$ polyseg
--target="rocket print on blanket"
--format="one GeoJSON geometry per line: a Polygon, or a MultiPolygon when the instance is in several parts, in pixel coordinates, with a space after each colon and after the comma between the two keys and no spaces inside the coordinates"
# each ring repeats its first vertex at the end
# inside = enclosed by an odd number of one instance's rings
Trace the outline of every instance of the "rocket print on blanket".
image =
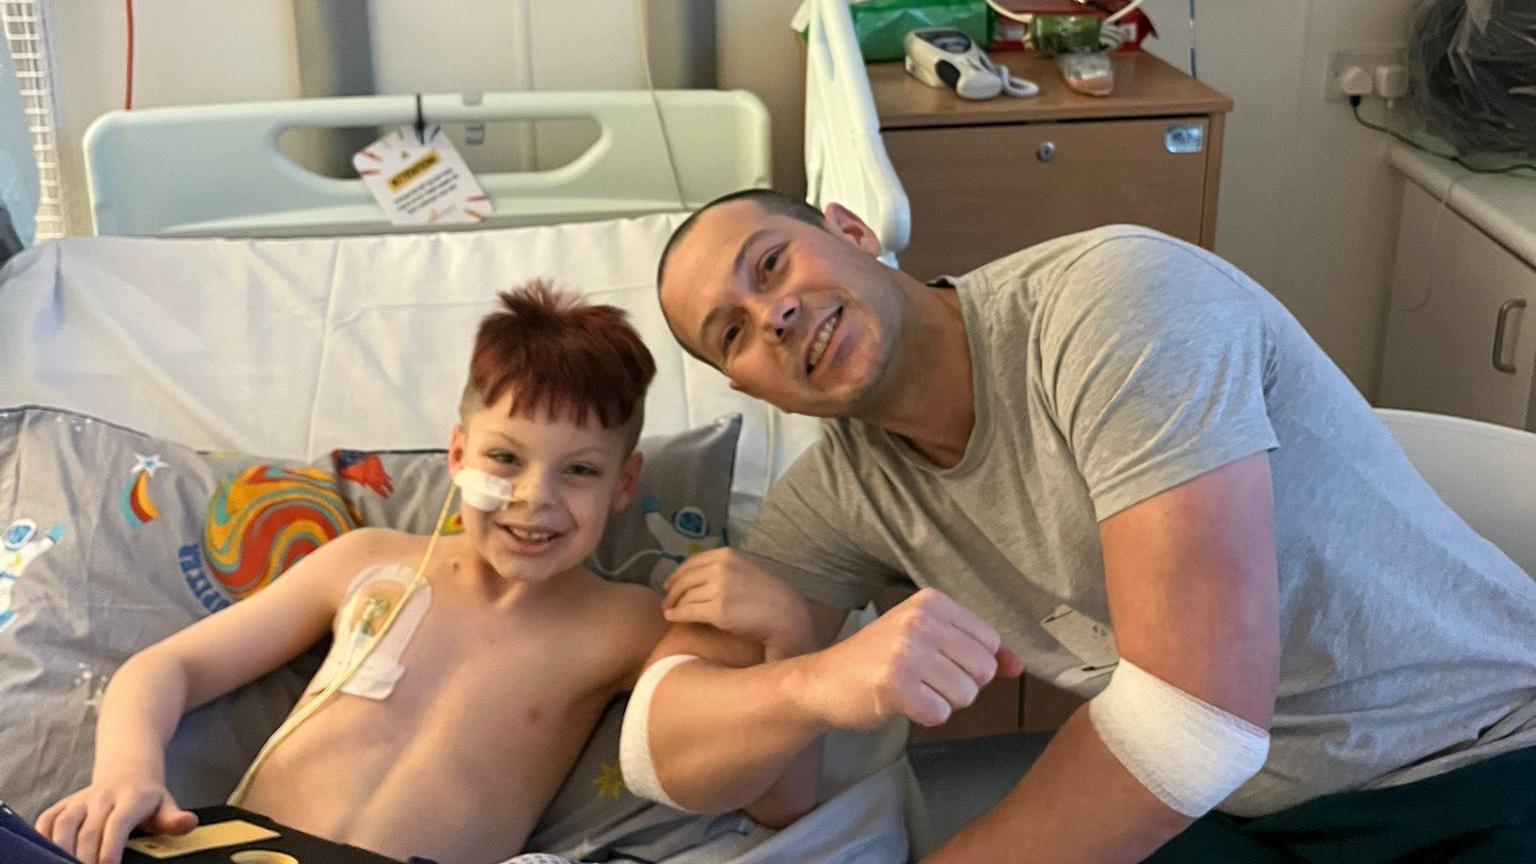
{"type": "Polygon", "coordinates": [[[0,632],[14,621],[16,614],[12,607],[14,586],[30,563],[57,544],[65,535],[65,525],[56,523],[46,534],[39,535],[37,524],[29,519],[16,519],[0,537],[0,632]]]}
{"type": "Polygon", "coordinates": [[[378,454],[353,450],[337,449],[332,451],[332,460],[339,477],[367,487],[382,498],[389,498],[393,490],[393,483],[378,454]]]}
{"type": "Polygon", "coordinates": [[[158,455],[146,455],[135,453],[137,461],[123,490],[120,501],[121,510],[128,525],[134,529],[153,521],[161,514],[149,494],[149,479],[165,464],[158,455]]]}

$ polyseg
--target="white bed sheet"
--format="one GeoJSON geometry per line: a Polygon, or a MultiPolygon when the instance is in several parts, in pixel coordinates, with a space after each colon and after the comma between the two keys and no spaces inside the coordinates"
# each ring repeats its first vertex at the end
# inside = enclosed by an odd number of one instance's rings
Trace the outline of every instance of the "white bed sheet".
{"type": "Polygon", "coordinates": [[[494,304],[494,293],[538,277],[625,309],[657,359],[658,373],[647,401],[646,433],[679,431],[733,411],[744,415],[728,530],[739,542],[769,481],[820,433],[815,419],[788,415],[729,389],[723,376],[683,353],[669,333],[656,300],[653,270],[666,239],[685,213],[598,222],[456,233],[278,240],[68,238],[22,253],[0,269],[0,405],[41,404],[81,411],[199,448],[239,450],[277,458],[306,459],[332,449],[445,447],[464,381],[476,323],[494,304]]]}

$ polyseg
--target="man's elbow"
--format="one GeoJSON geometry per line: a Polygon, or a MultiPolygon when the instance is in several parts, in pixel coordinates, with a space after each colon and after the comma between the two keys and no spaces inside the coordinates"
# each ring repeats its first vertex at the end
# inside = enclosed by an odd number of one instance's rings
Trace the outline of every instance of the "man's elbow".
{"type": "Polygon", "coordinates": [[[789,826],[814,809],[815,801],[808,795],[803,801],[783,801],[763,800],[745,808],[745,812],[757,823],[774,830],[779,830],[789,826]]]}

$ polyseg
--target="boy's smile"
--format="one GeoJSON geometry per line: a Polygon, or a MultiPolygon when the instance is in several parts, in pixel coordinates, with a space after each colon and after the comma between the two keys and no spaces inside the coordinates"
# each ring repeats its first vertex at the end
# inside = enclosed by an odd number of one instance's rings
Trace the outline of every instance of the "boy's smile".
{"type": "Polygon", "coordinates": [[[635,453],[626,457],[626,434],[623,428],[604,429],[592,415],[580,424],[567,417],[553,418],[537,408],[534,416],[508,414],[516,392],[510,386],[494,403],[473,414],[466,426],[455,427],[450,453],[450,470],[476,469],[506,482],[511,496],[497,509],[485,511],[460,503],[466,536],[484,567],[503,578],[538,584],[583,565],[601,538],[608,516],[628,505],[638,480],[640,458],[635,453]]]}

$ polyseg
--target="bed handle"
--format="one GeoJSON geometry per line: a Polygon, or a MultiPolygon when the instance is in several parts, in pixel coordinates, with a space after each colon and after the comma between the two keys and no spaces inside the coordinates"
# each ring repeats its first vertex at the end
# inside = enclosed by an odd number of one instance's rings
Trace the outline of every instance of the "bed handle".
{"type": "Polygon", "coordinates": [[[1492,355],[1492,365],[1496,371],[1507,373],[1515,373],[1519,370],[1513,363],[1504,361],[1504,341],[1509,315],[1514,309],[1524,309],[1528,305],[1525,299],[1516,298],[1505,301],[1500,307],[1496,319],[1492,355]]]}

